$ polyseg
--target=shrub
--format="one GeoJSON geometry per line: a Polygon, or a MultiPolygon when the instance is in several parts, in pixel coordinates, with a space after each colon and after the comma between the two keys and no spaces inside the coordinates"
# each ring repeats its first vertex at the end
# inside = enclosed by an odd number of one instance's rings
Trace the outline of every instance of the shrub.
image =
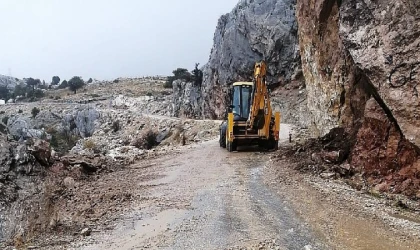
{"type": "Polygon", "coordinates": [[[115,120],[112,124],[112,127],[111,125],[113,132],[116,132],[120,130],[121,128],[120,122],[119,120],[115,120]]]}
{"type": "Polygon", "coordinates": [[[17,85],[14,90],[14,93],[13,93],[15,97],[20,96],[26,96],[26,94],[28,91],[28,90],[27,86],[23,85],[17,85]]]}
{"type": "Polygon", "coordinates": [[[64,89],[68,87],[68,83],[67,80],[63,80],[61,84],[60,84],[58,88],[60,89],[64,89]]]}
{"type": "Polygon", "coordinates": [[[90,78],[89,79],[87,82],[88,84],[93,82],[93,80],[94,79],[90,78]]]}
{"type": "Polygon", "coordinates": [[[96,145],[94,141],[92,140],[86,140],[83,145],[84,147],[84,149],[95,149],[96,147],[96,145]]]}
{"type": "Polygon", "coordinates": [[[36,90],[27,93],[27,97],[33,99],[37,98],[41,98],[45,96],[44,92],[40,89],[36,89],[36,90]]]}
{"type": "Polygon", "coordinates": [[[34,107],[31,112],[33,118],[35,118],[39,113],[40,111],[41,110],[36,107],[34,107]]]}
{"type": "Polygon", "coordinates": [[[79,137],[65,132],[59,132],[54,129],[55,128],[51,128],[46,132],[51,135],[50,145],[58,152],[63,153],[63,154],[67,152],[74,147],[79,139],[79,137]]]}
{"type": "MultiPolygon", "coordinates": [[[[182,80],[188,82],[190,82],[191,81],[193,77],[189,71],[187,69],[183,68],[178,68],[172,72],[173,74],[173,76],[169,76],[165,82],[164,87],[165,88],[172,88],[173,82],[176,80],[182,80]]],[[[196,69],[198,66],[198,64],[196,64],[196,69]]]]}
{"type": "Polygon", "coordinates": [[[11,95],[10,91],[9,90],[6,86],[0,86],[0,99],[2,99],[6,101],[6,102],[10,99],[11,95]]]}
{"type": "Polygon", "coordinates": [[[6,116],[2,118],[2,122],[6,125],[7,125],[7,123],[9,119],[9,118],[10,117],[6,116]]]}
{"type": "Polygon", "coordinates": [[[20,109],[19,108],[18,113],[23,113],[23,111],[24,110],[20,109]]]}
{"type": "Polygon", "coordinates": [[[131,145],[136,147],[140,149],[147,149],[147,150],[152,148],[158,144],[156,141],[157,133],[151,129],[148,129],[145,131],[136,138],[131,142],[131,145]]]}

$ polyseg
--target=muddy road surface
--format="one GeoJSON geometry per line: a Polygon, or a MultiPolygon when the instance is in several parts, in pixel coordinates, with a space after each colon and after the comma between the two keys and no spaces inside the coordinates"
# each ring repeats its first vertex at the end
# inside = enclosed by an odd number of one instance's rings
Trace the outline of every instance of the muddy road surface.
{"type": "MultiPolygon", "coordinates": [[[[340,201],[332,196],[320,205],[317,200],[318,191],[303,181],[280,181],[272,176],[279,172],[273,171],[270,162],[273,153],[263,152],[251,147],[239,148],[239,152],[228,153],[225,149],[219,148],[218,141],[214,140],[193,146],[179,153],[152,160],[146,164],[134,164],[131,168],[130,174],[139,176],[127,178],[134,189],[138,191],[142,201],[129,213],[122,213],[112,229],[103,231],[94,231],[91,235],[72,245],[73,249],[235,249],[418,249],[418,238],[396,234],[388,225],[359,212],[356,204],[352,208],[344,207],[337,211],[340,201]]],[[[298,175],[287,170],[282,174],[298,175]]],[[[287,138],[287,131],[281,136],[287,138]]]]}

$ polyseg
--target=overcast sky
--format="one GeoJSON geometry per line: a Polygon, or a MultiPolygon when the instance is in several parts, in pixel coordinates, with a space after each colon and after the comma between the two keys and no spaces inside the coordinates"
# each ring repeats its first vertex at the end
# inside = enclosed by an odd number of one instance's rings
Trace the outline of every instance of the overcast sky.
{"type": "Polygon", "coordinates": [[[212,46],[213,36],[218,18],[223,14],[231,11],[239,0],[153,0],[149,1],[143,0],[0,0],[0,74],[9,75],[20,78],[27,77],[41,78],[49,82],[53,75],[58,75],[64,80],[76,75],[86,78],[111,79],[118,77],[133,77],[147,75],[167,75],[177,67],[192,69],[195,62],[206,64],[212,46]]]}

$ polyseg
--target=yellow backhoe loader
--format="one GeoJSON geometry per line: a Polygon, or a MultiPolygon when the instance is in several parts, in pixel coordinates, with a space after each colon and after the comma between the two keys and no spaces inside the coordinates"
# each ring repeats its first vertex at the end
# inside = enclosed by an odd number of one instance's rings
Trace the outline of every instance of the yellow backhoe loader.
{"type": "Polygon", "coordinates": [[[266,66],[265,62],[257,62],[254,69],[253,82],[237,82],[233,83],[232,87],[229,91],[229,101],[227,116],[227,120],[222,122],[220,129],[220,137],[219,142],[221,147],[226,148],[229,152],[236,151],[238,145],[257,145],[269,150],[273,149],[277,151],[279,138],[280,122],[280,113],[276,111],[273,116],[268,89],[266,83],[266,66]]]}

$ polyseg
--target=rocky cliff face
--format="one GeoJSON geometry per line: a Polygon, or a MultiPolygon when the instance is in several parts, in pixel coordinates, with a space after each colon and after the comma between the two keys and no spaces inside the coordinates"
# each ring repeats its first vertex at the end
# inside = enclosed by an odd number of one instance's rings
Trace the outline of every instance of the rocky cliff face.
{"type": "Polygon", "coordinates": [[[305,1],[298,0],[296,13],[299,25],[300,50],[303,70],[306,81],[308,106],[310,112],[312,133],[319,136],[326,134],[331,128],[339,126],[344,127],[354,135],[354,145],[350,160],[353,166],[365,174],[371,184],[377,184],[383,189],[402,192],[413,195],[419,187],[418,172],[419,121],[418,72],[419,64],[420,29],[419,24],[420,4],[415,1],[383,1],[379,2],[358,0],[354,1],[346,0],[342,1],[326,0],[305,1]]]}
{"type": "Polygon", "coordinates": [[[226,87],[235,81],[250,80],[255,62],[264,59],[268,64],[268,82],[274,84],[291,79],[300,66],[297,35],[297,25],[295,15],[295,0],[241,0],[231,13],[225,15],[220,18],[214,35],[214,43],[208,63],[203,67],[204,79],[202,90],[202,101],[201,110],[202,116],[213,118],[219,118],[223,116],[225,111],[225,101],[226,87]]]}
{"type": "Polygon", "coordinates": [[[173,93],[175,93],[173,96],[172,111],[172,115],[176,117],[189,117],[194,118],[198,117],[201,113],[201,91],[199,86],[195,86],[195,84],[191,82],[186,82],[181,80],[177,80],[173,82],[173,93]]]}

